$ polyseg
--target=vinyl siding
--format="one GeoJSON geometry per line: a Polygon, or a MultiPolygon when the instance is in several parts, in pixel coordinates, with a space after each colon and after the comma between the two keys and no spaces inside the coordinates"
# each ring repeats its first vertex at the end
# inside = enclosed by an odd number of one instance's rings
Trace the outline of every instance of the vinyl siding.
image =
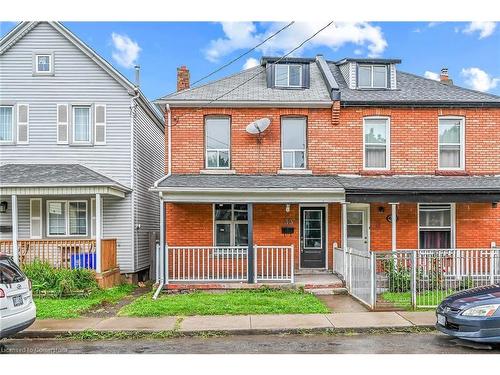
{"type": "Polygon", "coordinates": [[[164,166],[164,132],[153,123],[142,108],[137,106],[135,111],[134,126],[134,170],[133,193],[135,210],[134,211],[135,222],[134,241],[136,249],[135,255],[136,269],[140,270],[149,267],[150,262],[149,233],[159,231],[159,197],[157,193],[150,192],[149,188],[153,186],[154,182],[163,176],[164,166]]]}
{"type": "MultiPolygon", "coordinates": [[[[0,56],[0,103],[29,103],[29,145],[0,145],[0,163],[76,163],[84,165],[113,179],[130,188],[132,182],[131,163],[131,114],[130,110],[131,98],[126,89],[48,23],[40,23],[0,56]],[[77,146],[57,144],[56,116],[58,103],[101,103],[106,105],[106,144],[97,146],[77,146]],[[36,50],[54,52],[54,76],[33,76],[33,55],[36,50]]],[[[135,272],[134,259],[132,225],[133,211],[131,193],[124,199],[104,197],[104,237],[117,237],[118,243],[118,262],[122,272],[135,272]]],[[[29,234],[29,218],[25,219],[24,214],[20,212],[19,223],[20,229],[19,238],[26,238],[29,234]]],[[[0,216],[0,223],[10,220],[6,214],[0,216]]],[[[23,197],[19,203],[19,210],[25,205],[23,197]]],[[[4,233],[0,234],[0,238],[12,237],[4,233]]],[[[26,205],[29,214],[29,198],[26,205]]]]}

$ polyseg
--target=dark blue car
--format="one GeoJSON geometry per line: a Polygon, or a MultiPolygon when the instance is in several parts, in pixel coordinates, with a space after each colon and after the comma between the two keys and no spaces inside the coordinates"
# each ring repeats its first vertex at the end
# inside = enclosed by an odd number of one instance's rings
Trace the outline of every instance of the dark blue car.
{"type": "Polygon", "coordinates": [[[446,334],[463,339],[477,342],[500,343],[500,285],[492,285],[490,286],[478,287],[454,294],[446,298],[438,307],[436,311],[437,319],[436,328],[440,331],[446,334]]]}

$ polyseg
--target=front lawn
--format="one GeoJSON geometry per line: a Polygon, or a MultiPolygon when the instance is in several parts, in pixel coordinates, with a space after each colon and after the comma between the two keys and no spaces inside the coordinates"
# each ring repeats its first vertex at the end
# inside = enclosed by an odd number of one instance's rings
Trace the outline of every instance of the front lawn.
{"type": "Polygon", "coordinates": [[[328,308],[317,298],[312,294],[297,290],[284,290],[261,289],[257,290],[241,290],[218,293],[211,293],[199,291],[186,294],[164,295],[153,301],[151,294],[144,295],[120,310],[118,315],[143,317],[154,316],[172,316],[179,315],[183,316],[196,315],[224,315],[267,314],[291,314],[324,313],[330,312],[328,308]]]}
{"type": "MultiPolygon", "coordinates": [[[[434,290],[417,294],[417,306],[437,306],[447,296],[455,292],[451,290],[448,291],[444,290],[434,290]]],[[[382,299],[393,304],[398,307],[411,308],[411,292],[384,292],[382,295],[382,299]]]]}
{"type": "Polygon", "coordinates": [[[64,319],[81,317],[82,314],[104,303],[116,303],[127,295],[131,293],[134,288],[133,285],[124,284],[119,286],[108,289],[98,290],[91,292],[89,296],[83,297],[76,297],[46,298],[34,297],[35,304],[37,309],[37,319],[64,319]]]}

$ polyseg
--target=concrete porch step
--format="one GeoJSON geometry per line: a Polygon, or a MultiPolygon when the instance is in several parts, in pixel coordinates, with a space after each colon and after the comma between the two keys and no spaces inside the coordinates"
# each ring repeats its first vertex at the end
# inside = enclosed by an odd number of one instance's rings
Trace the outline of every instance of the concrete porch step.
{"type": "Polygon", "coordinates": [[[294,271],[294,272],[296,276],[305,275],[325,275],[323,274],[329,275],[327,274],[331,275],[332,273],[332,271],[324,269],[317,269],[311,268],[313,269],[299,269],[294,271]]]}
{"type": "Polygon", "coordinates": [[[318,288],[306,289],[304,290],[318,296],[335,295],[341,295],[348,294],[348,292],[346,288],[339,288],[336,287],[332,288],[318,288]]]}

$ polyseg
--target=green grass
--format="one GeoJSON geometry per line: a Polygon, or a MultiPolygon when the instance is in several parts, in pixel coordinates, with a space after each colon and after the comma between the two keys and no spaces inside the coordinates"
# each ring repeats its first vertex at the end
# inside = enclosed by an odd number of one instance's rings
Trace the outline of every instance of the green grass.
{"type": "MultiPolygon", "coordinates": [[[[436,306],[447,296],[455,292],[452,290],[435,290],[433,291],[429,291],[422,293],[417,293],[417,306],[436,306]]],[[[411,292],[386,292],[382,294],[383,300],[393,303],[395,306],[407,308],[411,308],[411,292]]]]}
{"type": "Polygon", "coordinates": [[[100,305],[105,302],[112,303],[116,303],[124,297],[132,292],[134,286],[125,284],[109,289],[96,290],[86,297],[50,298],[43,298],[35,297],[34,299],[37,310],[37,319],[59,319],[78,318],[84,313],[100,305]]]}
{"type": "Polygon", "coordinates": [[[118,315],[146,317],[151,316],[166,316],[215,315],[276,314],[328,313],[329,309],[314,295],[297,290],[280,290],[260,289],[258,290],[247,290],[229,291],[222,293],[210,293],[199,291],[187,294],[165,295],[153,301],[150,294],[144,295],[130,304],[125,306],[119,311],[118,315]]]}

